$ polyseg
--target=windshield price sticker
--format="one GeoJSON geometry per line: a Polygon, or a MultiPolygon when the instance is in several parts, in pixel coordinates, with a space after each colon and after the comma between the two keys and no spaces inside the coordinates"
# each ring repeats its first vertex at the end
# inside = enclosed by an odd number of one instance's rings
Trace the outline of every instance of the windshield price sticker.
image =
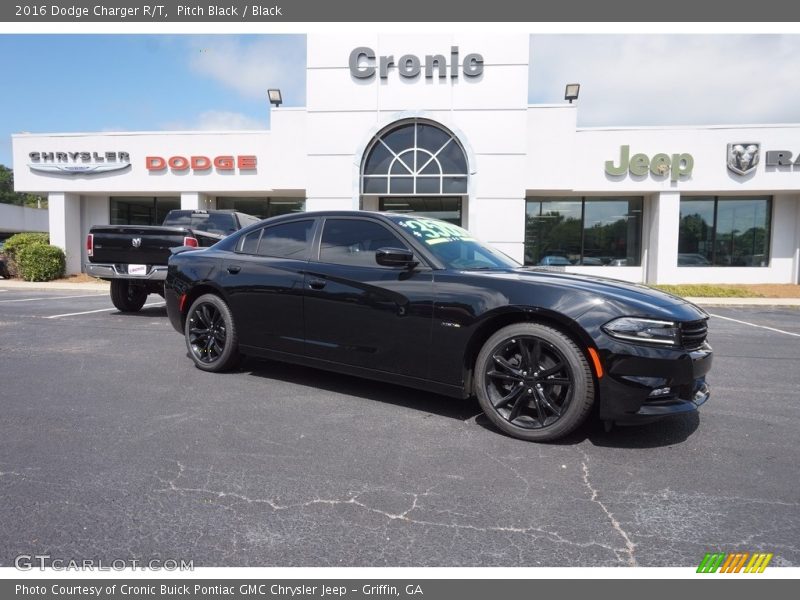
{"type": "Polygon", "coordinates": [[[428,245],[433,245],[446,242],[457,241],[474,241],[474,238],[465,230],[449,223],[433,220],[418,218],[412,220],[400,221],[400,226],[409,229],[415,237],[419,238],[428,245]]]}

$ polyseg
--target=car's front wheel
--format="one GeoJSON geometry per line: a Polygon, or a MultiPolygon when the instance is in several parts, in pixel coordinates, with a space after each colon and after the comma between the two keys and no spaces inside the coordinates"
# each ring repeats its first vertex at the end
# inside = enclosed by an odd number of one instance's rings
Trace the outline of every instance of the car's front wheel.
{"type": "Polygon", "coordinates": [[[567,435],[581,424],[589,413],[595,397],[594,381],[587,359],[574,342],[560,331],[546,325],[531,323],[519,323],[502,328],[487,340],[477,358],[475,368],[476,395],[485,414],[499,429],[515,437],[531,441],[552,441],[567,435]]]}
{"type": "Polygon", "coordinates": [[[188,351],[196,366],[203,371],[220,372],[234,367],[239,358],[237,334],[231,311],[223,299],[213,294],[205,294],[196,299],[190,307],[185,324],[185,338],[188,351]]]}

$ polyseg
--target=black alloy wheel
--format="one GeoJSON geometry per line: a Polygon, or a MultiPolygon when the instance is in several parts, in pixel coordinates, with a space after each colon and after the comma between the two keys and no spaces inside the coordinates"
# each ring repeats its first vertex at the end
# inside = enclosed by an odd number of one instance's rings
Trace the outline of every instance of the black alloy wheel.
{"type": "Polygon", "coordinates": [[[211,294],[207,294],[200,297],[192,304],[187,315],[185,326],[185,337],[188,350],[196,366],[205,371],[218,372],[231,368],[238,358],[238,345],[236,332],[231,313],[226,303],[218,296],[211,294]]]}
{"type": "Polygon", "coordinates": [[[558,330],[539,324],[521,323],[503,328],[487,340],[476,362],[476,394],[487,417],[503,431],[521,439],[536,441],[550,441],[562,437],[577,427],[587,416],[594,400],[594,381],[586,358],[573,341],[558,330]]]}

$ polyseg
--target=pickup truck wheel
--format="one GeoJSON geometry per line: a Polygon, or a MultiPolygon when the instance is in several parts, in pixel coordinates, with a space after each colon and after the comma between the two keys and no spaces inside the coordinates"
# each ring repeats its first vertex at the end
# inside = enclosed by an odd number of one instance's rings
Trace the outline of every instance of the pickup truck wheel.
{"type": "Polygon", "coordinates": [[[239,359],[237,334],[230,309],[223,299],[213,294],[205,294],[196,299],[191,306],[187,315],[185,326],[185,338],[189,353],[197,368],[211,372],[220,372],[233,368],[239,359]]]}
{"type": "Polygon", "coordinates": [[[137,285],[131,285],[129,281],[122,279],[116,279],[111,281],[110,293],[112,302],[117,309],[122,312],[138,312],[145,303],[148,293],[145,287],[137,285]]]}
{"type": "Polygon", "coordinates": [[[517,438],[532,441],[553,441],[566,435],[579,426],[588,415],[595,398],[594,380],[586,357],[572,340],[556,329],[541,324],[519,323],[501,329],[487,340],[477,358],[475,367],[476,395],[485,414],[499,429],[517,438]]]}

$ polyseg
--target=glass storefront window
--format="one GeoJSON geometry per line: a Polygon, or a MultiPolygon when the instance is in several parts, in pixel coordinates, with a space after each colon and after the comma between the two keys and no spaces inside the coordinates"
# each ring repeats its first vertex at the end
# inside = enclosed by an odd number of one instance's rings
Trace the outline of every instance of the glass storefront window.
{"type": "Polygon", "coordinates": [[[403,213],[413,213],[417,216],[422,216],[434,218],[449,222],[460,226],[462,221],[462,201],[460,197],[390,197],[380,199],[379,206],[380,211],[403,213]]]}
{"type": "Polygon", "coordinates": [[[771,197],[683,197],[681,201],[681,212],[677,266],[769,266],[769,240],[771,209],[771,197]]]}
{"type": "Polygon", "coordinates": [[[600,198],[574,197],[527,198],[526,212],[525,265],[558,266],[580,265],[589,266],[639,266],[641,258],[641,240],[643,199],[639,197],[604,197],[600,198]]]}
{"type": "Polygon", "coordinates": [[[224,209],[234,210],[263,219],[289,213],[302,212],[305,210],[305,200],[301,198],[260,197],[237,197],[219,196],[217,199],[217,209],[224,209]]]}
{"type": "Polygon", "coordinates": [[[110,197],[110,225],[160,225],[169,211],[180,208],[180,198],[176,197],[110,197]]]}

